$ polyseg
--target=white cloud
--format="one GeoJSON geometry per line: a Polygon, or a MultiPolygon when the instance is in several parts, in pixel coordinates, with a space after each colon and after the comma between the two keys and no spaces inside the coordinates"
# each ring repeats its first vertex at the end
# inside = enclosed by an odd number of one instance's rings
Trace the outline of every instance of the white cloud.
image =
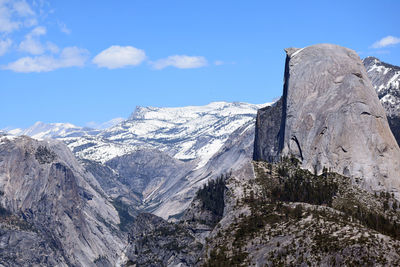
{"type": "Polygon", "coordinates": [[[0,56],[4,55],[8,50],[12,44],[12,40],[8,38],[9,39],[4,40],[0,40],[0,56]]]}
{"type": "Polygon", "coordinates": [[[224,64],[224,62],[220,60],[217,60],[213,63],[217,66],[219,66],[224,64]]]}
{"type": "Polygon", "coordinates": [[[123,46],[125,47],[114,45],[104,50],[94,57],[92,61],[95,64],[99,67],[104,67],[109,69],[113,69],[120,68],[128,66],[135,66],[141,64],[146,58],[145,52],[143,50],[130,46],[123,46]]]}
{"type": "Polygon", "coordinates": [[[31,16],[35,15],[34,11],[31,8],[27,2],[23,0],[24,1],[17,1],[13,3],[13,7],[16,12],[21,16],[31,16]]]}
{"type": "Polygon", "coordinates": [[[400,44],[400,38],[392,36],[387,36],[376,42],[372,45],[372,48],[381,48],[398,44],[399,42],[400,44]]]}
{"type": "Polygon", "coordinates": [[[47,50],[54,54],[58,53],[59,51],[59,47],[55,44],[49,41],[48,42],[47,40],[46,45],[47,50]]]}
{"type": "Polygon", "coordinates": [[[5,1],[1,2],[0,3],[0,32],[8,33],[12,32],[20,27],[20,22],[16,21],[13,21],[11,17],[12,13],[11,9],[10,8],[6,3],[5,1]]]}
{"type": "Polygon", "coordinates": [[[37,26],[39,27],[35,27],[28,35],[34,37],[34,36],[38,36],[45,35],[47,31],[45,27],[41,26],[37,26]]]}
{"type": "Polygon", "coordinates": [[[75,47],[68,47],[63,49],[59,57],[49,56],[23,57],[14,62],[10,63],[6,66],[4,66],[1,68],[11,70],[17,72],[22,72],[26,73],[31,72],[46,72],[55,70],[60,68],[73,67],[83,67],[88,58],[88,52],[86,49],[82,49],[75,47]]]}
{"type": "Polygon", "coordinates": [[[18,1],[0,0],[0,32],[7,34],[19,29],[22,26],[27,27],[31,27],[37,24],[36,14],[31,7],[25,0],[18,1]]]}
{"type": "Polygon", "coordinates": [[[203,67],[207,65],[207,61],[204,57],[200,56],[175,55],[162,59],[161,59],[151,63],[154,68],[159,70],[171,66],[182,69],[197,68],[203,67]]]}
{"type": "Polygon", "coordinates": [[[58,23],[59,27],[61,32],[62,32],[68,35],[69,34],[71,33],[71,30],[67,27],[65,23],[59,22],[58,23]]]}
{"type": "MultiPolygon", "coordinates": [[[[42,45],[42,44],[39,39],[40,36],[46,34],[46,28],[41,26],[39,26],[34,28],[31,32],[26,35],[24,40],[20,43],[19,48],[21,51],[29,53],[35,55],[39,55],[44,53],[46,49],[46,47],[42,45]]],[[[50,49],[51,50],[52,46],[50,49]]]]}
{"type": "Polygon", "coordinates": [[[35,38],[29,37],[28,37],[20,43],[19,48],[21,51],[29,53],[35,55],[39,55],[44,53],[45,52],[45,48],[43,46],[40,42],[40,41],[35,38]]]}
{"type": "Polygon", "coordinates": [[[36,18],[29,18],[25,20],[24,21],[24,26],[28,28],[32,27],[38,24],[38,22],[36,18]]]}
{"type": "Polygon", "coordinates": [[[60,57],[60,67],[73,67],[71,66],[83,67],[88,58],[89,54],[88,50],[79,48],[77,47],[67,47],[62,50],[60,57]]]}

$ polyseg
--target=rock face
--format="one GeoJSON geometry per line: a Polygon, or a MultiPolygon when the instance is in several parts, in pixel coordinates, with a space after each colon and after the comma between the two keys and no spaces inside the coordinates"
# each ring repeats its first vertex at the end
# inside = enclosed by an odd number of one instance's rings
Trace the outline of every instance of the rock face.
{"type": "Polygon", "coordinates": [[[365,67],[369,78],[371,81],[373,86],[376,91],[384,109],[385,109],[389,125],[396,139],[398,144],[400,145],[400,67],[388,64],[383,62],[376,58],[372,57],[366,57],[363,61],[365,67]]]}
{"type": "Polygon", "coordinates": [[[128,186],[129,191],[141,195],[144,204],[151,201],[159,202],[159,198],[158,200],[151,199],[162,195],[163,191],[167,191],[171,187],[175,185],[179,180],[190,172],[193,166],[190,162],[184,162],[173,158],[164,153],[157,150],[143,149],[123,156],[114,158],[105,164],[117,172],[120,176],[119,181],[128,186]]]}
{"type": "MultiPolygon", "coordinates": [[[[282,105],[282,121],[277,138],[275,142],[279,146],[268,149],[261,159],[270,160],[277,157],[274,151],[278,150],[280,156],[294,156],[302,162],[302,167],[320,173],[325,166],[335,172],[352,177],[360,177],[362,187],[371,190],[387,190],[396,192],[400,191],[400,150],[390,130],[385,113],[374,90],[361,61],[356,53],[349,49],[335,45],[327,44],[320,44],[300,49],[292,48],[286,50],[287,54],[282,105]]],[[[264,141],[256,139],[256,143],[262,145],[264,141]]],[[[276,135],[276,128],[272,137],[276,135]]],[[[258,150],[265,149],[261,146],[258,150]]]]}
{"type": "Polygon", "coordinates": [[[62,255],[55,245],[48,241],[44,235],[40,233],[31,225],[10,214],[7,215],[3,214],[0,220],[0,258],[1,266],[13,267],[14,266],[68,266],[62,255]]]}
{"type": "Polygon", "coordinates": [[[272,105],[259,109],[257,113],[256,125],[253,160],[259,160],[264,159],[270,162],[274,162],[279,160],[279,140],[280,131],[282,120],[282,98],[272,105]]]}
{"type": "Polygon", "coordinates": [[[12,266],[18,266],[21,257],[27,259],[25,264],[29,265],[40,264],[50,266],[114,266],[118,259],[126,242],[124,235],[119,230],[119,217],[117,212],[106,195],[92,175],[81,166],[67,147],[63,143],[56,141],[38,141],[25,136],[16,138],[4,136],[0,138],[0,205],[4,211],[0,215],[2,238],[1,246],[5,245],[6,252],[0,254],[0,262],[6,262],[12,266]],[[5,235],[10,237],[4,241],[5,235]],[[38,246],[32,245],[34,241],[38,246]],[[12,224],[18,222],[17,226],[12,224]]]}

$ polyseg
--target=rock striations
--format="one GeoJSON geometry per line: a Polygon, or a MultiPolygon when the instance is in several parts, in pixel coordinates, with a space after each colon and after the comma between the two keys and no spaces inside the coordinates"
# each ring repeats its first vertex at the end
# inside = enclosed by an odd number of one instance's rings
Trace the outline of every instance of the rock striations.
{"type": "Polygon", "coordinates": [[[8,266],[95,266],[114,266],[122,252],[126,237],[119,230],[118,226],[120,222],[118,214],[108,198],[92,175],[84,170],[67,147],[59,141],[38,141],[25,136],[15,138],[4,136],[0,140],[0,261],[8,266]],[[27,249],[31,252],[24,253],[27,249]]]}
{"type": "Polygon", "coordinates": [[[257,113],[256,124],[255,137],[253,159],[258,160],[263,159],[272,162],[278,161],[280,156],[279,143],[280,130],[282,121],[282,98],[272,105],[259,109],[257,113]]]}
{"type": "MultiPolygon", "coordinates": [[[[286,50],[287,54],[281,114],[281,122],[279,131],[275,128],[269,133],[265,131],[261,141],[256,134],[255,151],[263,151],[263,154],[255,154],[254,159],[274,160],[281,156],[294,156],[302,162],[302,167],[316,172],[321,173],[324,167],[336,172],[354,178],[361,177],[361,186],[369,190],[387,190],[399,193],[400,189],[400,150],[391,132],[387,121],[385,112],[368,77],[362,62],[354,51],[340,46],[328,44],[320,44],[301,49],[291,48],[286,50]],[[266,151],[262,145],[265,139],[275,139],[275,147],[269,147],[266,151]]],[[[268,124],[263,120],[271,120],[271,117],[262,117],[262,111],[258,115],[257,127],[268,124]]],[[[262,132],[262,128],[255,131],[262,132]]]]}

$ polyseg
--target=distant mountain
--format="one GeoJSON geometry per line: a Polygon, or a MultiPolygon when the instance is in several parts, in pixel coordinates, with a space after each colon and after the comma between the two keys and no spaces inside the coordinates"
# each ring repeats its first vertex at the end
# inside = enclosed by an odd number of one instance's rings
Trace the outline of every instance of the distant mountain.
{"type": "Polygon", "coordinates": [[[92,173],[106,192],[115,199],[121,199],[126,203],[138,210],[147,210],[166,218],[180,214],[189,204],[188,200],[192,198],[196,191],[200,187],[209,179],[240,167],[243,162],[251,160],[254,135],[254,126],[257,109],[269,104],[258,105],[243,103],[214,102],[204,106],[193,106],[174,108],[137,107],[129,118],[113,126],[103,130],[97,130],[79,127],[69,124],[48,124],[38,123],[25,130],[15,130],[10,132],[18,135],[25,134],[41,139],[50,138],[63,140],[83,164],[87,170],[92,173]]]}
{"type": "Polygon", "coordinates": [[[368,76],[371,81],[386,112],[388,119],[389,124],[396,139],[398,144],[400,145],[400,67],[385,63],[374,57],[366,57],[363,61],[365,67],[367,71],[368,76]]]}
{"type": "Polygon", "coordinates": [[[125,155],[134,151],[139,147],[160,150],[179,160],[197,160],[199,167],[204,166],[207,162],[222,146],[232,132],[248,122],[253,120],[258,109],[269,104],[256,105],[245,103],[214,102],[204,106],[192,106],[173,108],[137,107],[130,117],[126,121],[119,118],[106,123],[112,126],[103,130],[79,127],[69,123],[47,123],[38,122],[26,129],[15,129],[7,132],[14,135],[26,135],[38,139],[50,138],[64,140],[79,158],[103,163],[115,157],[125,155]]]}
{"type": "Polygon", "coordinates": [[[120,123],[125,120],[122,118],[115,118],[103,123],[99,123],[91,122],[87,124],[91,127],[82,127],[74,125],[70,123],[46,123],[38,121],[35,124],[28,128],[24,129],[19,128],[8,130],[8,134],[20,136],[21,135],[26,135],[36,139],[54,139],[72,137],[81,137],[85,135],[89,135],[90,136],[99,134],[103,130],[114,126],[120,123]]]}
{"type": "Polygon", "coordinates": [[[72,124],[68,123],[44,123],[39,121],[32,126],[28,128],[24,129],[19,128],[7,131],[9,134],[18,136],[22,135],[26,135],[36,139],[44,139],[51,138],[53,139],[69,137],[79,137],[85,135],[94,135],[99,133],[100,131],[95,129],[76,126],[72,124]]]}
{"type": "MultiPolygon", "coordinates": [[[[255,117],[257,109],[268,104],[258,105],[239,103],[216,102],[205,106],[195,106],[175,108],[138,107],[128,119],[113,127],[107,129],[95,136],[85,136],[81,138],[62,138],[79,158],[86,160],[85,165],[89,168],[96,169],[95,165],[100,166],[105,166],[115,174],[116,179],[127,188],[121,191],[121,186],[107,188],[110,193],[119,192],[128,203],[136,204],[140,210],[147,210],[165,218],[178,215],[189,205],[189,201],[195,193],[206,181],[230,170],[240,167],[243,162],[251,160],[253,136],[255,117]],[[247,130],[251,134],[245,135],[249,142],[238,141],[247,130]],[[227,151],[224,147],[232,142],[238,146],[227,151]],[[217,155],[224,155],[224,161],[217,155]]],[[[102,176],[102,172],[95,172],[95,176],[106,182],[106,178],[102,176]]]]}
{"type": "Polygon", "coordinates": [[[180,160],[196,160],[199,167],[204,166],[211,157],[220,149],[231,133],[246,123],[254,120],[257,109],[268,104],[257,105],[242,103],[215,102],[204,106],[192,106],[177,108],[138,107],[128,119],[93,136],[87,135],[82,138],[62,138],[78,157],[103,163],[115,157],[124,155],[134,151],[139,147],[144,148],[156,149],[164,152],[170,156],[180,160]]]}

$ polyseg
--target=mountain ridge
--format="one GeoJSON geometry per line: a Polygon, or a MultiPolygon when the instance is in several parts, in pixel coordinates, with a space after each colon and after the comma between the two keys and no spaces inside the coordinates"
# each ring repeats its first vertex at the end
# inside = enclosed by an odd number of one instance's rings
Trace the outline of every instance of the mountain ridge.
{"type": "Polygon", "coordinates": [[[367,71],[367,74],[373,85],[384,108],[385,109],[389,124],[398,144],[400,145],[400,67],[396,66],[383,62],[376,58],[372,57],[368,57],[363,60],[363,63],[367,71]]]}

